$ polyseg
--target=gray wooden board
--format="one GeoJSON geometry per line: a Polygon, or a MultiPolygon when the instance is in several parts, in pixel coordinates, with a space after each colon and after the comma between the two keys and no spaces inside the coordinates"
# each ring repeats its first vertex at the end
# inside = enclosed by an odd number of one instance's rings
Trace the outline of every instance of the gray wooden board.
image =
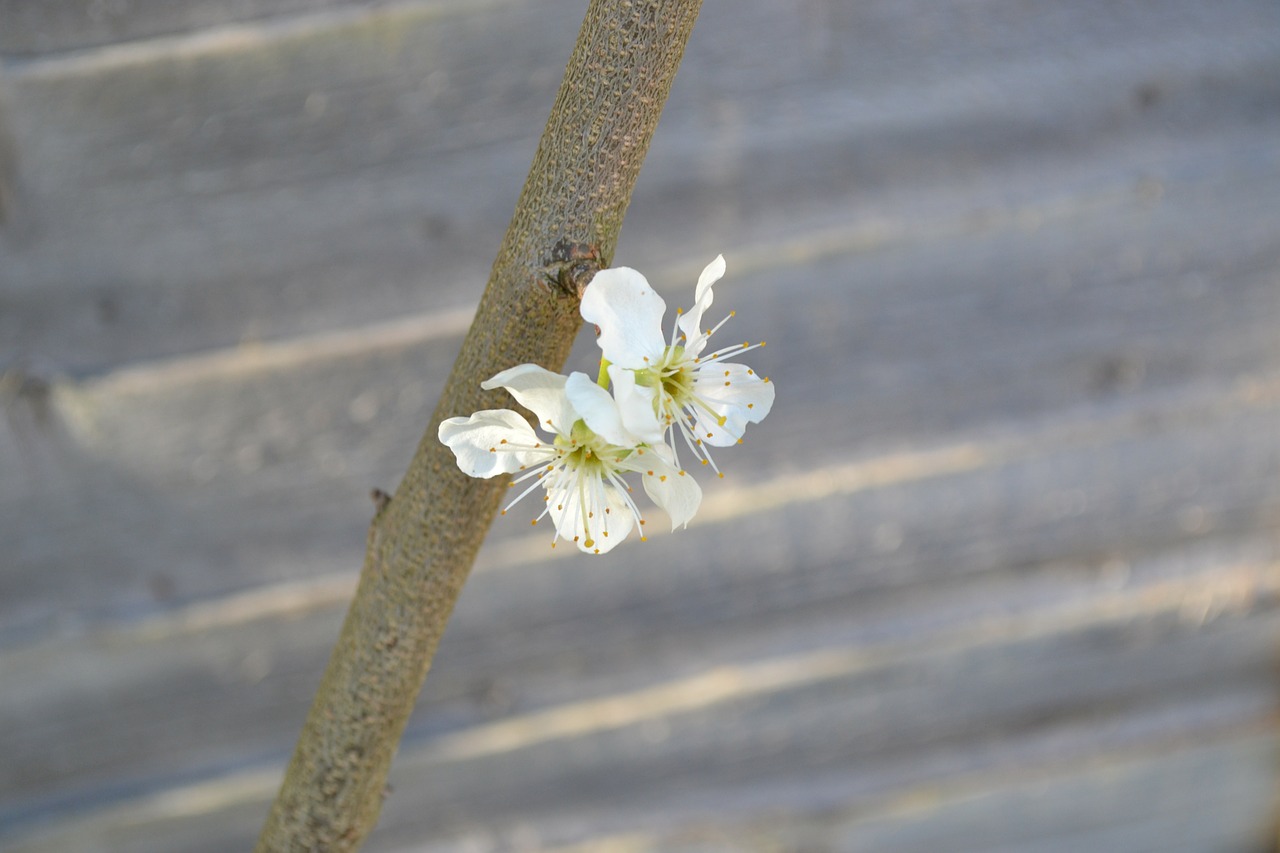
{"type": "MultiPolygon", "coordinates": [[[[70,51],[231,24],[257,22],[294,13],[314,12],[336,8],[358,9],[382,0],[224,0],[176,3],[172,0],[57,0],[32,4],[26,0],[0,0],[0,57],[14,58],[70,51]]],[[[447,6],[446,2],[435,2],[432,6],[447,6]]]]}
{"type": "MultiPolygon", "coordinates": [[[[487,715],[536,710],[562,700],[603,696],[647,680],[677,677],[710,665],[842,643],[871,647],[910,642],[913,636],[1024,611],[1033,622],[1036,612],[1069,601],[1088,613],[1091,597],[1134,578],[1138,600],[1143,587],[1173,580],[1183,589],[1171,612],[1190,616],[1192,654],[1172,643],[1167,667],[1146,658],[1134,673],[1116,667],[1131,642],[1140,658],[1153,640],[1139,630],[1087,634],[1076,657],[1076,679],[1058,678],[1062,690],[1152,690],[1245,672],[1256,683],[1274,661],[1275,631],[1264,618],[1253,650],[1239,635],[1217,645],[1194,627],[1200,618],[1249,603],[1250,585],[1275,574],[1276,541],[1241,536],[1258,507],[1215,507],[1217,487],[1203,482],[1195,497],[1204,512],[1193,519],[1220,531],[1190,551],[1179,503],[1126,510],[1090,472],[1071,480],[1059,472],[1080,469],[1079,455],[948,481],[896,487],[814,513],[811,509],[652,541],[628,563],[602,568],[581,558],[478,572],[465,593],[428,688],[429,704],[410,730],[410,739],[440,735],[487,715]],[[1035,500],[1045,482],[1082,495],[1087,512],[1035,500]],[[1133,541],[1177,542],[1178,552],[1147,566],[1133,541]],[[825,538],[832,522],[864,518],[861,534],[825,538]],[[990,530],[992,517],[1007,519],[1003,539],[975,538],[974,530],[990,530]],[[898,524],[900,543],[877,541],[876,531],[886,523],[898,524]],[[1027,491],[992,488],[981,480],[1028,484],[1027,491]],[[1235,564],[1249,566],[1243,586],[1230,573],[1235,564]],[[1214,577],[1227,584],[1225,595],[1214,592],[1214,577]],[[1091,669],[1083,655],[1090,649],[1099,654],[1091,669]]],[[[100,635],[8,653],[4,666],[6,789],[38,811],[114,796],[198,772],[207,774],[282,753],[290,741],[336,628],[336,613],[325,610],[297,627],[287,621],[175,636],[139,631],[142,641],[100,635]],[[102,737],[103,717],[111,721],[112,737],[102,737]]],[[[1167,473],[1169,456],[1200,457],[1193,451],[1153,456],[1154,472],[1167,473]]],[[[1019,691],[1030,689],[1031,677],[1009,675],[1019,691]]],[[[1058,636],[1043,655],[1071,648],[1058,636]]],[[[1133,456],[1134,448],[1115,448],[1116,457],[1133,456]]],[[[881,673],[892,682],[896,668],[881,673]]]]}
{"type": "MultiPolygon", "coordinates": [[[[582,843],[585,849],[1250,850],[1263,837],[1276,784],[1280,425],[1280,6],[1268,1],[1048,2],[707,3],[636,195],[617,260],[645,268],[671,304],[685,304],[700,264],[724,250],[731,267],[716,306],[739,311],[726,336],[770,340],[746,360],[778,383],[777,411],[720,459],[729,477],[707,479],[704,511],[690,530],[625,544],[606,565],[556,549],[523,507],[497,523],[461,601],[406,739],[374,850],[514,848],[582,843]]],[[[252,839],[332,642],[363,546],[370,486],[391,488],[419,438],[515,198],[583,3],[325,3],[296,18],[294,2],[43,4],[45,19],[0,0],[0,368],[0,461],[0,847],[24,850],[238,850],[252,839]],[[161,39],[217,21],[242,25],[161,39]]],[[[584,333],[570,367],[594,369],[595,347],[584,333]]]]}
{"type": "Polygon", "coordinates": [[[1278,756],[1275,735],[1239,737],[1162,754],[1097,760],[1051,778],[1015,770],[1004,780],[950,791],[944,784],[889,807],[885,816],[863,816],[856,810],[797,816],[778,810],[750,825],[696,824],[649,833],[631,833],[591,840],[601,848],[620,841],[620,849],[684,851],[763,849],[846,851],[937,851],[1072,853],[1080,851],[1262,851],[1270,848],[1265,820],[1270,808],[1269,783],[1278,756]],[[1070,811],[1059,808],[1062,801],[1072,803],[1070,811]]]}
{"type": "MultiPolygon", "coordinates": [[[[937,786],[967,775],[1041,767],[1052,778],[1086,755],[1108,756],[1137,749],[1166,754],[1184,742],[1232,727],[1267,725],[1277,690],[1259,676],[1273,666],[1279,623],[1274,564],[1241,568],[1206,562],[1187,575],[1151,559],[1120,589],[1104,582],[1070,605],[1052,601],[958,624],[958,629],[915,633],[897,642],[826,646],[815,651],[853,653],[836,671],[807,654],[740,661],[734,691],[716,698],[716,652],[708,654],[709,669],[682,678],[711,678],[709,699],[695,688],[674,708],[654,694],[644,667],[615,659],[614,694],[633,717],[612,723],[616,711],[591,713],[592,699],[561,690],[556,707],[526,710],[524,718],[569,717],[569,726],[526,724],[513,741],[504,727],[521,724],[521,711],[503,713],[487,724],[481,707],[450,732],[406,739],[384,822],[392,837],[447,837],[483,826],[497,832],[565,812],[578,815],[573,832],[604,831],[639,817],[654,826],[691,820],[736,822],[757,818],[760,807],[821,814],[839,808],[873,813],[912,788],[937,786]],[[1203,612],[1195,601],[1212,589],[1218,604],[1203,612]],[[801,676],[775,685],[778,669],[801,676]]],[[[95,797],[82,791],[82,802],[46,803],[37,818],[10,813],[11,826],[31,832],[53,831],[52,850],[69,843],[55,816],[76,831],[78,810],[107,805],[107,811],[86,817],[96,840],[118,835],[115,849],[163,849],[140,844],[151,833],[185,838],[179,849],[212,850],[241,843],[225,832],[196,841],[225,809],[237,813],[236,833],[250,838],[257,821],[246,801],[262,806],[272,787],[250,774],[238,785],[234,765],[203,770],[229,775],[220,785],[232,795],[181,794],[182,769],[130,788],[120,766],[95,797]],[[157,805],[145,795],[177,783],[177,805],[157,805]]],[[[162,713],[182,719],[201,703],[198,696],[180,693],[122,708],[144,737],[162,713]],[[150,708],[154,723],[135,719],[150,708]]],[[[188,734],[227,749],[226,741],[189,718],[188,734]]],[[[1104,827],[1125,816],[1101,808],[1083,822],[1104,827]]],[[[526,662],[510,675],[534,681],[546,675],[526,662]]],[[[600,654],[586,637],[578,636],[578,655],[600,654]]],[[[1018,586],[1007,581],[989,586],[998,596],[1018,586]]],[[[805,620],[819,632],[839,620],[805,620]]],[[[1166,779],[1177,792],[1196,779],[1166,779]]],[[[1268,777],[1256,766],[1248,771],[1255,785],[1268,777]]],[[[235,688],[213,704],[235,705],[235,688]]],[[[1249,819],[1255,832],[1261,818],[1255,805],[1249,819]]],[[[167,653],[158,645],[135,656],[167,653]]],[[[670,665],[657,663],[658,674],[670,676],[670,665]]],[[[252,740],[236,734],[236,746],[252,740]]],[[[1213,798],[1198,807],[1217,808],[1213,798]]]]}
{"type": "MultiPolygon", "coordinates": [[[[1124,201],[1114,209],[1086,209],[1027,232],[1013,226],[943,235],[866,254],[837,254],[799,266],[766,267],[734,275],[722,287],[721,305],[740,311],[729,331],[772,339],[746,359],[777,382],[779,409],[739,447],[720,455],[729,479],[706,484],[709,494],[825,465],[921,446],[956,443],[961,435],[1074,413],[1079,420],[1220,401],[1227,410],[1250,407],[1232,397],[1241,379],[1280,375],[1280,292],[1273,273],[1280,244],[1270,244],[1250,227],[1263,203],[1245,184],[1229,195],[1210,194],[1223,213],[1221,230],[1186,215],[1209,201],[1190,188],[1181,205],[1124,201]],[[1145,240],[1118,228],[1141,218],[1145,240]]],[[[368,343],[260,363],[252,355],[55,387],[43,397],[9,396],[0,430],[0,513],[11,550],[0,599],[0,626],[13,640],[146,612],[267,582],[353,569],[358,564],[371,487],[392,488],[415,443],[459,341],[450,334],[385,345],[371,332],[368,343]]],[[[1265,414],[1255,427],[1242,415],[1239,439],[1225,439],[1231,414],[1197,441],[1198,451],[1242,470],[1237,502],[1270,507],[1278,456],[1265,414]]],[[[1093,469],[1121,503],[1138,499],[1137,471],[1101,456],[1093,469]]],[[[592,370],[594,346],[585,338],[571,365],[592,370]]],[[[1188,461],[1184,491],[1215,474],[1188,461]]],[[[660,282],[673,303],[688,296],[688,283],[660,282]]],[[[1152,472],[1174,461],[1155,439],[1152,472]]],[[[1124,427],[1126,445],[1143,445],[1142,427],[1124,427]]],[[[494,528],[498,541],[519,527],[509,518],[494,528]]],[[[978,534],[999,537],[994,516],[978,534]]]]}
{"type": "MultiPolygon", "coordinates": [[[[415,5],[181,51],[78,57],[11,66],[11,119],[21,166],[14,214],[0,245],[1,357],[50,371],[97,372],[125,362],[468,304],[482,282],[530,157],[581,5],[501,4],[443,17],[415,5]]],[[[1274,3],[1238,0],[1208,16],[1197,3],[1151,5],[1146,12],[1057,3],[1041,20],[989,2],[971,23],[976,35],[925,61],[909,47],[934,48],[933,15],[913,15],[881,2],[857,18],[796,3],[708,5],[635,199],[622,257],[632,261],[713,254],[727,243],[758,244],[853,220],[913,222],[951,207],[1000,209],[1016,198],[1102,182],[1113,186],[1233,159],[1275,135],[1280,25],[1274,3]],[[1088,39],[1063,37],[1072,27],[1087,27],[1088,39]],[[897,37],[893,51],[872,38],[897,37]]],[[[946,14],[977,15],[959,5],[946,14]]]]}
{"type": "MultiPolygon", "coordinates": [[[[676,788],[666,802],[624,805],[585,814],[543,813],[521,821],[476,821],[461,825],[451,834],[430,831],[411,819],[380,827],[364,848],[373,851],[451,851],[500,849],[717,851],[750,849],[932,851],[943,838],[962,851],[1033,851],[1039,853],[1096,850],[1105,853],[1165,850],[1211,853],[1266,850],[1267,787],[1277,754],[1275,735],[1245,730],[1149,753],[1100,755],[1084,750],[1064,766],[1041,767],[1012,764],[1004,775],[963,781],[952,790],[946,781],[903,790],[900,801],[890,800],[878,819],[864,807],[813,813],[788,803],[757,803],[746,813],[723,818],[680,807],[689,792],[676,788]],[[652,807],[680,809],[683,820],[675,825],[652,807]],[[1065,813],[1055,805],[1069,798],[1082,812],[1065,813]],[[1085,809],[1100,817],[1081,821],[1085,809]]],[[[262,806],[243,804],[180,820],[139,823],[93,821],[10,846],[13,853],[78,853],[91,850],[220,851],[218,844],[248,846],[262,806]]],[[[416,778],[400,778],[399,795],[406,800],[419,794],[416,778]]]]}

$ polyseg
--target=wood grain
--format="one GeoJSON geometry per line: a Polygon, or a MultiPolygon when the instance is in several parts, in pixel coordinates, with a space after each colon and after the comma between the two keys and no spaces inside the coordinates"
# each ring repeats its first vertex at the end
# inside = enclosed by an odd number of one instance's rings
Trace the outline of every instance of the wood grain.
{"type": "MultiPolygon", "coordinates": [[[[737,309],[724,335],[769,341],[746,360],[778,384],[776,411],[717,460],[725,470],[691,529],[618,548],[607,565],[551,549],[520,507],[497,524],[461,599],[396,766],[383,823],[367,849],[1062,851],[1258,851],[1275,832],[1280,578],[1280,159],[1280,7],[1272,2],[830,2],[707,4],[638,186],[616,260],[643,269],[671,306],[686,304],[700,266],[720,251],[730,262],[713,311],[737,309]]],[[[0,843],[4,851],[216,851],[247,848],[258,830],[354,586],[374,488],[394,489],[457,353],[561,69],[565,33],[582,19],[578,1],[392,4],[259,2],[8,5],[0,0],[0,152],[9,174],[0,244],[0,843]]],[[[567,366],[593,371],[596,347],[584,333],[567,366]]]]}

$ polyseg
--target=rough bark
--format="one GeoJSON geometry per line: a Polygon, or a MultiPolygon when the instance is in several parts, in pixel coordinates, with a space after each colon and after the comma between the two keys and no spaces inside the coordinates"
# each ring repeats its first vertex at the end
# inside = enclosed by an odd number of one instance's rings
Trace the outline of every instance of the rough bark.
{"type": "Polygon", "coordinates": [[[391,500],[381,500],[369,532],[366,556],[359,585],[278,795],[258,843],[257,851],[356,850],[378,819],[390,763],[448,619],[509,481],[505,476],[486,481],[465,477],[435,435],[442,419],[512,404],[505,392],[482,392],[479,382],[507,367],[530,361],[559,371],[580,325],[578,298],[595,270],[609,264],[633,188],[702,0],[592,0],[516,209],[473,322],[435,412],[407,472],[391,500]]]}

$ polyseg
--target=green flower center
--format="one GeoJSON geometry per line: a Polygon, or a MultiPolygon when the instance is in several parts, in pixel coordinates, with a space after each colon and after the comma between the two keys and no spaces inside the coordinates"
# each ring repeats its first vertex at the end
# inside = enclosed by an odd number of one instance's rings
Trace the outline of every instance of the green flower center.
{"type": "Polygon", "coordinates": [[[685,348],[681,346],[669,346],[664,349],[662,357],[653,366],[635,371],[636,382],[639,386],[662,389],[658,404],[670,409],[666,414],[672,415],[693,400],[694,374],[691,361],[686,358],[685,348]]]}
{"type": "Polygon", "coordinates": [[[579,419],[572,427],[568,438],[558,435],[554,438],[554,445],[561,453],[561,458],[566,467],[585,472],[589,475],[600,476],[617,462],[627,457],[633,451],[629,449],[614,446],[588,428],[584,421],[579,419]]]}

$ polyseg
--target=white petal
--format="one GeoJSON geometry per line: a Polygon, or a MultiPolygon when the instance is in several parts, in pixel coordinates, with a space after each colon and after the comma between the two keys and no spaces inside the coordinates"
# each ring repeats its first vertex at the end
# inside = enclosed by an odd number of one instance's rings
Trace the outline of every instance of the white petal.
{"type": "Polygon", "coordinates": [[[704,366],[697,371],[692,391],[700,401],[724,419],[723,424],[718,422],[700,406],[695,408],[696,423],[695,436],[713,446],[728,446],[736,443],[744,434],[747,424],[760,422],[771,410],[775,395],[773,383],[765,381],[744,365],[721,362],[704,366]]]}
{"type": "Polygon", "coordinates": [[[619,267],[599,271],[587,287],[580,308],[583,318],[601,329],[597,342],[605,358],[614,364],[637,369],[645,367],[648,359],[656,362],[666,348],[661,325],[666,303],[648,284],[643,275],[631,268],[619,267]]]}
{"type": "Polygon", "coordinates": [[[661,444],[667,428],[658,418],[654,402],[659,390],[655,387],[637,386],[633,371],[616,365],[609,365],[608,374],[613,385],[613,394],[625,428],[643,444],[661,444]]]}
{"type": "Polygon", "coordinates": [[[584,373],[572,373],[564,385],[564,393],[573,409],[591,431],[606,441],[619,447],[636,447],[636,438],[622,424],[622,416],[617,404],[605,389],[597,385],[584,373]]]}
{"type": "Polygon", "coordinates": [[[726,271],[726,263],[722,254],[716,257],[711,263],[706,266],[700,275],[695,289],[695,300],[700,302],[705,294],[713,284],[724,276],[726,271]]]}
{"type": "Polygon", "coordinates": [[[657,462],[651,475],[646,471],[642,478],[645,490],[651,500],[669,514],[672,522],[672,531],[681,526],[686,526],[699,507],[702,495],[701,489],[692,476],[687,473],[657,462]]]}
{"type": "Polygon", "coordinates": [[[597,477],[571,478],[565,488],[548,490],[550,514],[559,536],[576,544],[579,549],[587,553],[600,554],[606,553],[628,536],[635,524],[634,516],[621,492],[616,488],[597,477]]]}
{"type": "Polygon", "coordinates": [[[699,278],[695,291],[695,303],[689,311],[681,315],[676,323],[686,339],[685,346],[690,357],[696,356],[701,352],[706,341],[705,330],[700,327],[704,314],[712,305],[714,296],[712,285],[725,274],[725,264],[723,255],[718,255],[716,259],[704,269],[699,278]]]}
{"type": "Polygon", "coordinates": [[[632,447],[639,443],[638,439],[625,428],[617,404],[612,396],[584,373],[576,372],[569,376],[565,388],[566,395],[571,405],[590,430],[615,446],[632,447]]]}
{"type": "Polygon", "coordinates": [[[759,423],[771,410],[775,394],[773,383],[764,380],[747,366],[734,363],[719,362],[699,368],[695,373],[693,390],[696,395],[721,414],[732,408],[741,408],[743,418],[748,422],[759,423]]]}
{"type": "Polygon", "coordinates": [[[503,371],[481,384],[482,389],[491,390],[500,387],[506,388],[520,404],[533,412],[541,425],[547,426],[550,430],[567,435],[578,416],[565,396],[566,377],[548,370],[536,364],[521,364],[503,371]]]}
{"type": "Polygon", "coordinates": [[[540,441],[523,416],[512,410],[482,410],[468,418],[454,417],[442,422],[438,430],[439,440],[453,451],[460,469],[469,476],[483,478],[514,472],[545,455],[533,450],[504,449],[512,447],[531,448],[540,441]]]}

